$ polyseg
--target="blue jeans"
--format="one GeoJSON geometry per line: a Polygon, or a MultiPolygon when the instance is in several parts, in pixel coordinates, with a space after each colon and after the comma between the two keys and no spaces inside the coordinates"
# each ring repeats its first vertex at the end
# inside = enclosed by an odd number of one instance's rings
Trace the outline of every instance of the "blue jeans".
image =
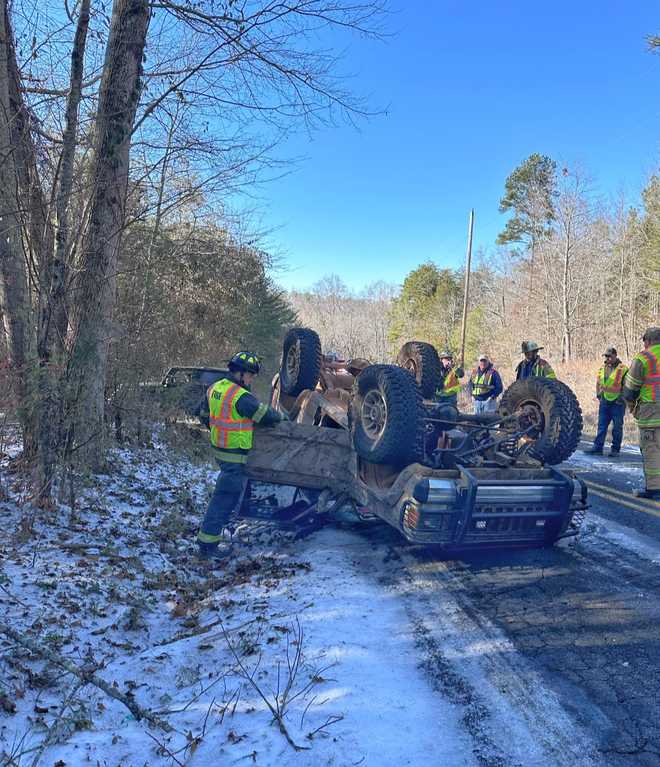
{"type": "Polygon", "coordinates": [[[621,402],[610,402],[601,397],[599,402],[598,425],[598,430],[593,446],[595,450],[602,450],[604,445],[609,425],[612,423],[612,439],[611,450],[617,452],[620,450],[623,434],[623,426],[625,411],[625,403],[621,402]]]}
{"type": "Polygon", "coordinates": [[[215,545],[220,541],[222,528],[226,526],[239,503],[248,482],[244,464],[236,464],[217,461],[221,470],[217,478],[215,488],[207,509],[198,537],[198,542],[215,545]]]}

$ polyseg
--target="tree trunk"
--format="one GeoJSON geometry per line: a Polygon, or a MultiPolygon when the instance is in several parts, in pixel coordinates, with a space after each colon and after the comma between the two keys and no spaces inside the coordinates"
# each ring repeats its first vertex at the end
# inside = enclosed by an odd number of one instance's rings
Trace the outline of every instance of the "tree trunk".
{"type": "Polygon", "coordinates": [[[567,240],[564,253],[564,257],[562,283],[562,328],[563,332],[562,345],[562,363],[571,359],[571,344],[570,313],[569,302],[570,250],[570,241],[567,240]]]}
{"type": "Polygon", "coordinates": [[[626,265],[625,248],[623,245],[621,248],[619,276],[619,298],[618,303],[620,322],[626,358],[629,359],[630,355],[628,336],[626,329],[624,302],[624,284],[626,265]]]}
{"type": "Polygon", "coordinates": [[[12,61],[14,54],[6,2],[2,0],[0,11],[0,308],[7,340],[8,358],[12,374],[11,378],[18,404],[18,413],[22,428],[24,456],[28,459],[33,456],[35,449],[34,409],[32,380],[34,347],[32,340],[31,306],[20,217],[19,183],[13,136],[14,116],[10,98],[12,61]]]}
{"type": "Polygon", "coordinates": [[[49,298],[46,309],[47,313],[43,321],[43,343],[50,347],[51,327],[54,332],[57,345],[62,350],[67,331],[68,319],[65,304],[65,292],[67,280],[67,268],[69,241],[69,210],[73,184],[73,170],[77,142],[79,106],[81,101],[84,60],[90,15],[90,0],[82,0],[71,57],[70,85],[65,114],[65,127],[56,183],[54,191],[56,222],[54,257],[50,262],[49,277],[49,298]]]}
{"type": "Polygon", "coordinates": [[[79,458],[92,468],[101,467],[104,454],[104,389],[116,287],[116,274],[119,244],[124,225],[128,179],[130,140],[139,98],[143,56],[150,15],[147,0],[115,0],[100,89],[91,176],[91,198],[89,208],[89,221],[83,236],[81,267],[75,290],[76,301],[71,333],[72,365],[72,426],[79,458]]]}

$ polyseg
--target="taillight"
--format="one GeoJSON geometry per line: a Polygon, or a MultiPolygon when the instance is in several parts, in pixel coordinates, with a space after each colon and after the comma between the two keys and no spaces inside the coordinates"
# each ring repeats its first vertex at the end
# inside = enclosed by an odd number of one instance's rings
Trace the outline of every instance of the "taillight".
{"type": "Polygon", "coordinates": [[[420,517],[420,513],[417,507],[409,503],[404,507],[403,522],[404,526],[409,528],[414,529],[419,525],[420,517]]]}

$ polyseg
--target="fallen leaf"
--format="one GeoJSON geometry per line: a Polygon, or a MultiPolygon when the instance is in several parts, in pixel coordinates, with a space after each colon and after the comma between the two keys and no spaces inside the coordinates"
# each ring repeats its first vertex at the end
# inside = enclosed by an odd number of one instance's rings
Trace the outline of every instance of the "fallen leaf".
{"type": "Polygon", "coordinates": [[[16,713],[16,706],[15,702],[11,700],[8,696],[3,693],[0,693],[0,708],[6,713],[11,714],[16,713]]]}

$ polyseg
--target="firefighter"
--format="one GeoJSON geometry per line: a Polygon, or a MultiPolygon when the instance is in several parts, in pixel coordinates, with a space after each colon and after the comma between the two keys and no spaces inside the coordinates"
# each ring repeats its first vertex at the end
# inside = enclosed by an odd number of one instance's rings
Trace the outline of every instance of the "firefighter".
{"type": "Polygon", "coordinates": [[[643,460],[645,480],[645,489],[634,492],[637,497],[660,500],[660,327],[650,327],[645,332],[642,338],[644,349],[635,356],[624,379],[623,396],[635,418],[639,429],[639,441],[643,460]]]}
{"type": "Polygon", "coordinates": [[[245,466],[252,443],[254,424],[266,426],[275,424],[284,419],[284,415],[262,403],[250,393],[250,387],[260,370],[260,361],[256,355],[246,351],[240,351],[232,357],[228,364],[229,375],[210,386],[207,392],[207,410],[211,444],[220,472],[201,527],[197,537],[200,558],[211,562],[221,560],[230,553],[230,548],[219,548],[222,529],[228,522],[232,513],[240,502],[247,485],[245,466]]]}
{"type": "Polygon", "coordinates": [[[525,355],[525,359],[520,362],[516,368],[516,380],[532,377],[542,377],[550,379],[556,379],[556,375],[549,363],[540,357],[538,353],[543,348],[533,341],[523,341],[521,345],[521,353],[525,355]]]}
{"type": "Polygon", "coordinates": [[[459,379],[465,374],[461,367],[454,368],[453,363],[453,354],[448,350],[444,350],[440,356],[441,365],[440,378],[435,393],[435,400],[444,404],[445,403],[457,406],[457,399],[461,386],[459,379]]]}
{"type": "Polygon", "coordinates": [[[468,391],[473,397],[475,414],[494,412],[497,408],[497,400],[503,389],[501,378],[497,370],[493,367],[492,363],[487,355],[483,354],[479,357],[478,366],[472,372],[468,384],[468,391]]]}
{"type": "Polygon", "coordinates": [[[596,382],[596,396],[599,401],[598,424],[597,434],[592,447],[584,452],[591,454],[602,455],[607,432],[610,422],[612,423],[612,441],[609,456],[614,457],[619,457],[623,433],[623,425],[625,413],[625,403],[622,396],[623,383],[628,369],[618,357],[617,350],[613,347],[609,347],[604,354],[604,363],[598,372],[596,382]]]}

